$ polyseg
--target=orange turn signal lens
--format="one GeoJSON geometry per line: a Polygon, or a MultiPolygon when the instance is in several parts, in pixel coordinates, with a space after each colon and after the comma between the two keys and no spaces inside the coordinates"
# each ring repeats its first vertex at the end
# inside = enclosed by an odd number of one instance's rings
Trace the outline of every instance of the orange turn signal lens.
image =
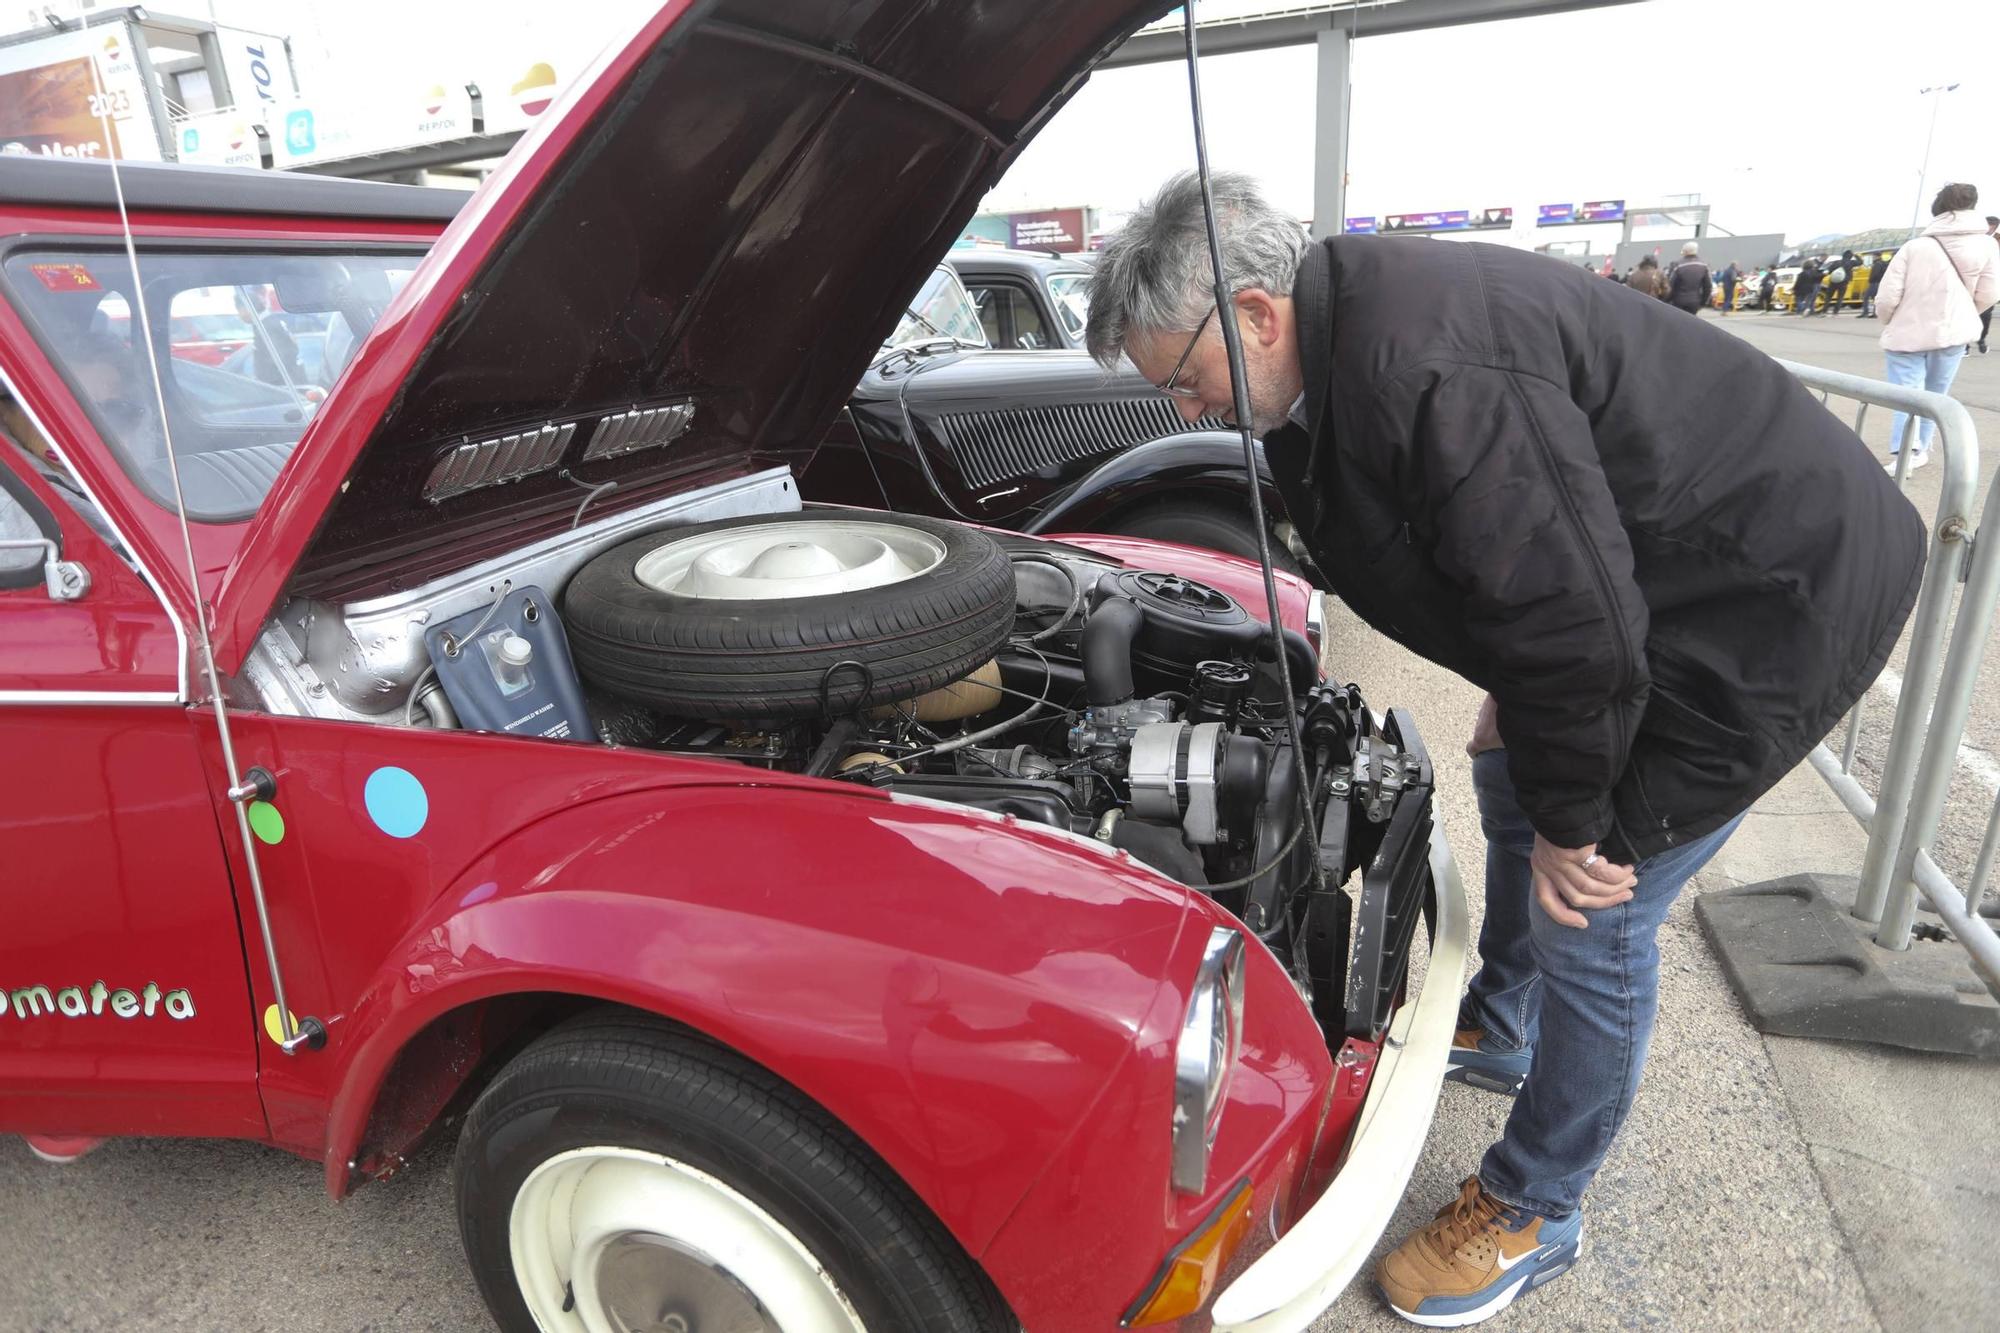
{"type": "Polygon", "coordinates": [[[1127,1327],[1154,1325],[1181,1319],[1200,1310],[1213,1291],[1219,1275],[1250,1232],[1253,1191],[1249,1180],[1242,1181],[1234,1193],[1170,1255],[1151,1284],[1122,1323],[1127,1327]]]}

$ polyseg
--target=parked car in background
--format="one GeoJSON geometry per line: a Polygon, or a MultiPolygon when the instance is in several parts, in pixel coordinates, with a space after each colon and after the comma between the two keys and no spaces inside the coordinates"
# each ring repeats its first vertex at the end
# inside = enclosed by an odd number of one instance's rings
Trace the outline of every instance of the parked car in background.
{"type": "Polygon", "coordinates": [[[978,310],[988,343],[993,347],[1026,350],[1083,347],[1088,308],[1087,289],[1091,262],[1078,256],[1039,251],[979,248],[951,251],[945,262],[956,272],[978,310]]]}
{"type": "MultiPolygon", "coordinates": [[[[991,311],[1038,308],[1044,319],[1058,320],[1053,294],[1083,266],[1015,261],[970,270],[990,297],[983,311],[963,284],[961,263],[940,264],[855,389],[843,415],[799,477],[805,498],[967,520],[1031,533],[1100,532],[1174,542],[1256,558],[1240,436],[1218,417],[1187,423],[1174,404],[1127,362],[1108,372],[1075,347],[1028,350],[989,346],[991,311]]],[[[1253,447],[1275,566],[1299,573],[1307,566],[1257,443],[1253,447]]]]}

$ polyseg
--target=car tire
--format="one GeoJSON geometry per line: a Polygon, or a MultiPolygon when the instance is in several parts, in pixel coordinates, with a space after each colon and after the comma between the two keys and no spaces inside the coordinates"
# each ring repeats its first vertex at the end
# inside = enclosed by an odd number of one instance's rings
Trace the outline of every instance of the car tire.
{"type": "Polygon", "coordinates": [[[783,1080],[721,1047],[647,1014],[605,1009],[581,1016],[539,1038],[505,1067],[471,1107],[453,1166],[463,1245],[483,1296],[504,1333],[583,1333],[587,1327],[809,1328],[850,1333],[997,1333],[1017,1327],[1005,1303],[973,1261],[905,1185],[856,1138],[783,1080]],[[709,1256],[730,1254],[730,1268],[709,1256]]]}
{"type": "MultiPolygon", "coordinates": [[[[1108,519],[1104,530],[1113,533],[1206,548],[1257,562],[1260,557],[1248,514],[1220,503],[1174,500],[1137,507],[1108,519]]],[[[1275,533],[1275,522],[1271,522],[1269,534],[1273,568],[1303,577],[1301,565],[1275,533]]]]}
{"type": "Polygon", "coordinates": [[[595,689],[680,716],[739,723],[773,723],[838,714],[918,696],[962,678],[994,656],[1015,625],[1015,580],[1007,552],[985,532],[942,520],[861,510],[823,510],[715,522],[655,533],[615,546],[583,566],[563,596],[565,625],[579,672],[595,689]]]}

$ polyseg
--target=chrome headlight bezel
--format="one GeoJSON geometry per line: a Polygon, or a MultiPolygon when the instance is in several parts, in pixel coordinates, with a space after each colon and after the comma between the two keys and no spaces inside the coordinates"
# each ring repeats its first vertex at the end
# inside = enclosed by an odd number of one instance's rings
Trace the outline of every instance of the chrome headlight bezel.
{"type": "Polygon", "coordinates": [[[1215,926],[1206,943],[1176,1044],[1172,1150],[1172,1184],[1177,1191],[1198,1195],[1205,1188],[1209,1157],[1219,1126],[1231,1078],[1242,1047],[1245,937],[1235,927],[1215,926]]]}

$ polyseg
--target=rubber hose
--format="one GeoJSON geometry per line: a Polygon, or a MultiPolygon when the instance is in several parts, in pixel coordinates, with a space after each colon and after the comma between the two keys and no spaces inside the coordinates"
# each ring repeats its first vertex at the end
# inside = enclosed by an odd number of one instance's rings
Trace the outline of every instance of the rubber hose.
{"type": "Polygon", "coordinates": [[[1132,667],[1132,645],[1144,621],[1143,612],[1136,602],[1128,598],[1106,598],[1091,611],[1082,636],[1082,655],[1087,699],[1093,707],[1123,703],[1135,696],[1132,667]]]}

